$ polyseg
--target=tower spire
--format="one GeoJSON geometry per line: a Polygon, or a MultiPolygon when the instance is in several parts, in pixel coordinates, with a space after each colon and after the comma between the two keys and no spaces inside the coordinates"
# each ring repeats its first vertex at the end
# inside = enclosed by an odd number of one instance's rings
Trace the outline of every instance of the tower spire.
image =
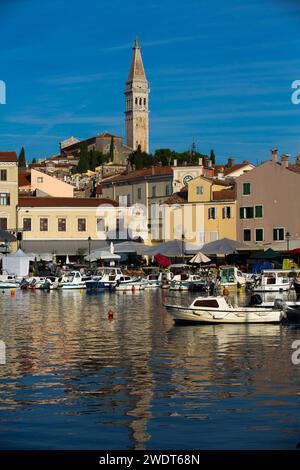
{"type": "Polygon", "coordinates": [[[141,53],[141,49],[137,35],[134,39],[133,52],[130,68],[125,90],[126,104],[125,118],[126,122],[126,140],[128,146],[135,150],[140,144],[142,151],[149,152],[148,121],[148,97],[150,92],[144,69],[141,53]]]}

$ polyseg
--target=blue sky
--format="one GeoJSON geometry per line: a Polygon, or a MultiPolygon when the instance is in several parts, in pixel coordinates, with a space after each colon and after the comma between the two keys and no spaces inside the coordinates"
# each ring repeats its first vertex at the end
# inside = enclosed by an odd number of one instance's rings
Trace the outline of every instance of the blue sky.
{"type": "Polygon", "coordinates": [[[243,2],[236,0],[141,0],[42,0],[0,0],[0,80],[5,81],[7,88],[7,104],[0,106],[0,150],[19,150],[24,144],[28,159],[45,157],[57,153],[59,141],[72,135],[82,139],[106,131],[124,136],[124,86],[128,74],[132,51],[131,47],[135,34],[140,38],[145,69],[151,87],[150,104],[150,150],[167,146],[180,152],[190,147],[194,137],[199,151],[207,153],[213,148],[220,163],[231,155],[239,160],[248,159],[255,163],[268,158],[270,148],[276,146],[280,153],[300,154],[300,107],[291,103],[291,83],[300,78],[300,5],[297,1],[265,0],[243,2]]]}

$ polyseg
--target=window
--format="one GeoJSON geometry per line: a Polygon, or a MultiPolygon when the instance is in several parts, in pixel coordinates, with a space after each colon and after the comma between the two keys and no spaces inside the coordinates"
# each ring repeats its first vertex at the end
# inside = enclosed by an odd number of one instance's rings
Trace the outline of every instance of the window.
{"type": "Polygon", "coordinates": [[[199,195],[203,195],[204,193],[204,187],[202,186],[197,186],[196,189],[196,194],[199,195]]]}
{"type": "Polygon", "coordinates": [[[0,171],[0,180],[3,181],[7,181],[7,171],[8,170],[4,169],[0,171]]]}
{"type": "Polygon", "coordinates": [[[253,207],[249,207],[251,206],[247,207],[241,207],[240,210],[240,219],[250,219],[254,217],[254,211],[253,207]]]}
{"type": "Polygon", "coordinates": [[[138,98],[136,96],[135,101],[136,106],[138,103],[138,98]]]}
{"type": "Polygon", "coordinates": [[[199,243],[205,243],[205,232],[199,232],[199,243]]]}
{"type": "Polygon", "coordinates": [[[40,221],[40,231],[48,231],[48,219],[46,218],[41,218],[40,221]]]}
{"type": "Polygon", "coordinates": [[[230,219],[231,217],[231,207],[229,206],[222,208],[222,218],[225,219],[230,219]]]}
{"type": "Polygon", "coordinates": [[[216,241],[218,238],[218,232],[216,231],[211,231],[210,234],[210,239],[211,243],[212,241],[216,241]]]}
{"type": "Polygon", "coordinates": [[[264,230],[262,229],[256,229],[255,232],[255,240],[258,242],[260,242],[264,240],[264,230]]]}
{"type": "Polygon", "coordinates": [[[140,188],[138,188],[137,193],[137,198],[140,199],[142,198],[142,189],[140,188]]]}
{"type": "Polygon", "coordinates": [[[116,238],[120,238],[120,234],[121,234],[121,238],[124,233],[125,226],[125,222],[123,217],[119,218],[116,218],[116,238]]]}
{"type": "Polygon", "coordinates": [[[284,228],[274,228],[273,231],[273,240],[276,241],[280,241],[284,240],[285,236],[284,238],[284,228]]]}
{"type": "Polygon", "coordinates": [[[66,219],[64,218],[58,218],[58,231],[61,232],[65,232],[66,230],[66,219]]]}
{"type": "Polygon", "coordinates": [[[244,241],[251,241],[251,230],[249,229],[244,229],[244,241]]]}
{"type": "Polygon", "coordinates": [[[155,198],[156,196],[156,186],[152,186],[152,198],[155,198]]]}
{"type": "Polygon", "coordinates": [[[208,218],[211,219],[216,219],[216,208],[214,207],[212,207],[208,209],[208,218]]]}
{"type": "Polygon", "coordinates": [[[3,230],[7,230],[7,218],[0,218],[0,229],[3,230]]]}
{"type": "Polygon", "coordinates": [[[86,219],[84,218],[78,218],[77,227],[78,225],[78,231],[83,232],[87,231],[86,230],[86,219]]]}
{"type": "Polygon", "coordinates": [[[196,307],[204,307],[215,308],[219,308],[219,305],[217,300],[213,299],[206,299],[202,300],[196,300],[193,305],[196,307]]]}
{"type": "Polygon", "coordinates": [[[243,195],[251,195],[251,184],[249,183],[243,183],[243,195]]]}
{"type": "Polygon", "coordinates": [[[97,232],[101,232],[105,231],[105,219],[103,218],[97,218],[97,232]]]}
{"type": "Polygon", "coordinates": [[[258,218],[262,218],[263,216],[263,207],[262,205],[259,205],[255,206],[255,217],[258,218]]]}
{"type": "Polygon", "coordinates": [[[10,194],[8,193],[0,193],[0,205],[5,206],[10,205],[10,194]]]}
{"type": "Polygon", "coordinates": [[[23,230],[26,231],[31,231],[31,218],[24,218],[23,221],[23,230]]]}
{"type": "Polygon", "coordinates": [[[37,177],[37,183],[43,183],[43,177],[37,177]]]}
{"type": "Polygon", "coordinates": [[[139,100],[139,104],[141,107],[142,103],[142,98],[140,98],[139,100]]]}

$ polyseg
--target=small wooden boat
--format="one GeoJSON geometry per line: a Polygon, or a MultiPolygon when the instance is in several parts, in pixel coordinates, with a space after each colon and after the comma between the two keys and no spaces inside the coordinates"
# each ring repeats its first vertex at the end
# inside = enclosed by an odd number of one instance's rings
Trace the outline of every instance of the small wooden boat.
{"type": "Polygon", "coordinates": [[[280,323],[286,316],[284,309],[269,309],[258,307],[242,307],[230,305],[224,297],[218,296],[210,296],[208,297],[199,297],[194,300],[190,306],[174,305],[165,304],[165,307],[169,313],[174,317],[175,322],[192,323],[280,323]]]}

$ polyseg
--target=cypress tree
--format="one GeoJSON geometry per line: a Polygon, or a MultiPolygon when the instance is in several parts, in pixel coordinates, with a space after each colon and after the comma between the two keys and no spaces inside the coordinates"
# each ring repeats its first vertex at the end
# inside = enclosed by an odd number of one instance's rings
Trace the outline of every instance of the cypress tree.
{"type": "Polygon", "coordinates": [[[78,164],[78,171],[81,173],[85,173],[89,168],[89,156],[87,144],[84,142],[83,141],[80,145],[80,158],[78,164]]]}
{"type": "Polygon", "coordinates": [[[19,155],[18,164],[19,162],[19,167],[22,168],[26,168],[26,163],[25,150],[23,146],[22,147],[19,155]]]}
{"type": "Polygon", "coordinates": [[[109,152],[109,158],[110,162],[113,162],[114,160],[114,138],[112,135],[111,140],[109,152]]]}
{"type": "Polygon", "coordinates": [[[210,152],[210,159],[213,165],[214,165],[216,160],[214,151],[213,148],[210,152]]]}

